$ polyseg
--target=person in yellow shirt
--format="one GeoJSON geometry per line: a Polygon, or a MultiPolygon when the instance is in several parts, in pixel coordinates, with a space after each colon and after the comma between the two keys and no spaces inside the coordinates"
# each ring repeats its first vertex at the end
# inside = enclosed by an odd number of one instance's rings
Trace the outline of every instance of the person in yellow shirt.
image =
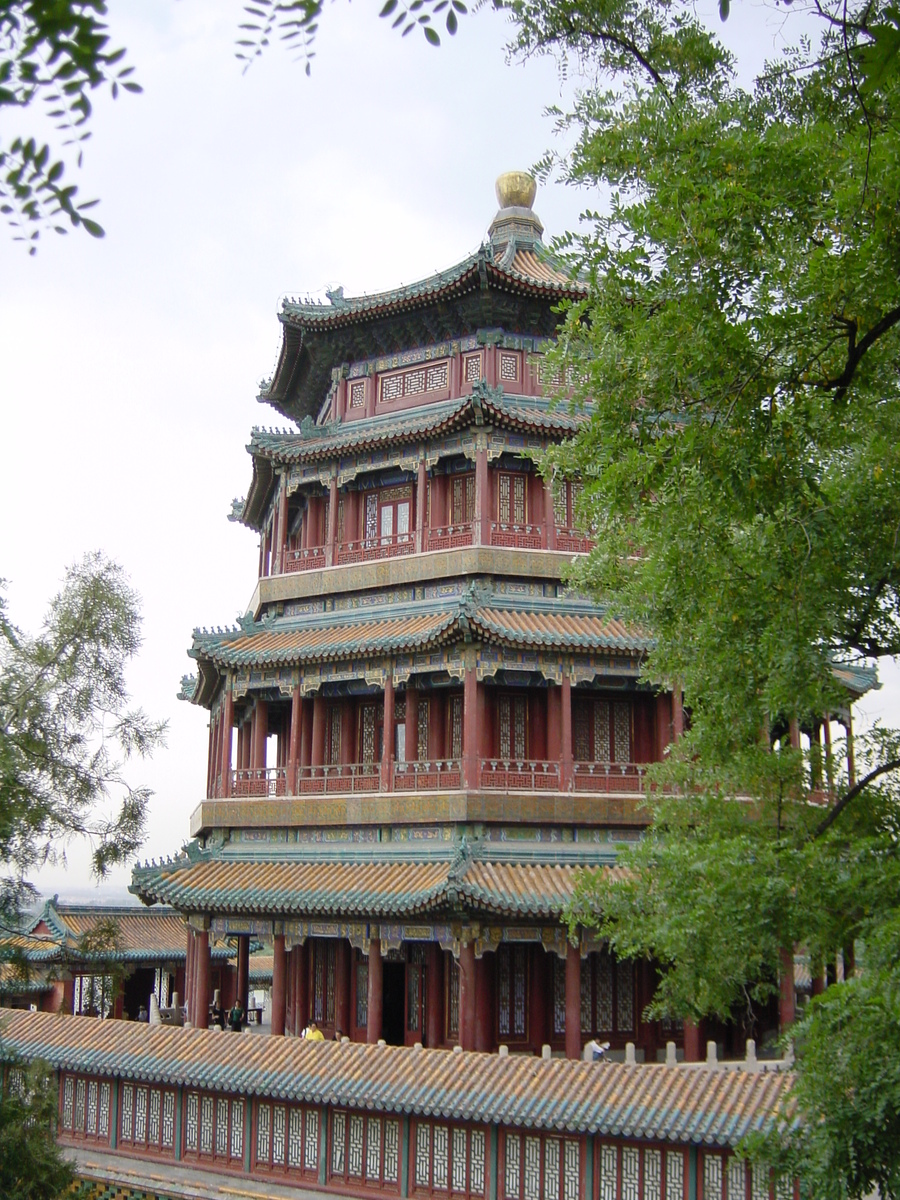
{"type": "Polygon", "coordinates": [[[314,1020],[310,1022],[304,1035],[306,1040],[315,1041],[324,1041],[324,1035],[318,1027],[316,1022],[314,1020]]]}

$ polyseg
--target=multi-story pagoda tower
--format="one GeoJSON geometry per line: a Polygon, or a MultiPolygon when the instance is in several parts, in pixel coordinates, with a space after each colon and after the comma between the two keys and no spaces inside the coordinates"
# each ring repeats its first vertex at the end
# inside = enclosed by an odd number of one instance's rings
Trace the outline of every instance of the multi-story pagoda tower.
{"type": "Polygon", "coordinates": [[[210,713],[207,795],[191,817],[192,844],[186,856],[136,871],[133,890],[146,901],[172,904],[190,919],[186,1000],[192,1022],[207,1022],[210,938],[239,938],[239,990],[246,992],[249,937],[274,942],[272,1031],[297,1033],[312,1019],[355,1040],[539,1051],[545,1043],[576,1058],[592,1035],[650,1058],[677,1032],[640,1019],[655,982],[650,964],[618,961],[587,937],[569,941],[560,919],[580,868],[614,869],[617,844],[639,836],[644,771],[679,733],[682,717],[677,697],[650,692],[637,678],[645,644],[602,607],[569,594],[561,582],[567,562],[590,545],[574,526],[575,484],[552,489],[536,471],[531,454],[574,433],[579,419],[546,398],[541,361],[558,321],[556,306],[581,288],[557,268],[543,244],[531,177],[514,173],[498,181],[499,207],[485,244],[454,268],[406,288],[353,299],[333,290],[327,304],[283,303],[283,346],[274,376],[258,397],[297,425],[296,432],[253,430],[251,487],[233,517],[260,534],[259,577],[251,609],[234,630],[195,632],[192,650],[199,674],[185,681],[184,696],[210,713]]]}

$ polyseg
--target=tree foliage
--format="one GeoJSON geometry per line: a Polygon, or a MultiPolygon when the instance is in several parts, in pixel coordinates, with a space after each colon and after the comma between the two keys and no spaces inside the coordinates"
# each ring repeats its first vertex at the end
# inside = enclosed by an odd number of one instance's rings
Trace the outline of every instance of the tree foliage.
{"type": "Polygon", "coordinates": [[[0,1095],[0,1195],[6,1200],[56,1200],[69,1192],[75,1180],[74,1168],[64,1157],[53,1136],[52,1130],[57,1111],[58,1095],[57,1084],[47,1063],[36,1063],[11,1067],[9,1077],[14,1084],[0,1095]]]}
{"type": "Polygon", "coordinates": [[[898,13],[885,3],[792,6],[803,14],[796,46],[776,55],[750,89],[737,84],[731,57],[689,6],[658,0],[513,0],[517,49],[577,59],[587,83],[560,122],[576,143],[570,157],[547,159],[570,183],[604,191],[610,204],[560,244],[589,287],[567,313],[557,353],[573,405],[586,407],[591,419],[574,443],[548,455],[545,471],[584,478],[581,518],[593,530],[597,549],[571,573],[574,583],[656,638],[644,668],[648,682],[682,690],[691,717],[687,734],[653,773],[650,834],[624,858],[632,873],[620,882],[585,878],[569,918],[598,927],[620,954],[651,955],[665,967],[651,1013],[692,1017],[739,1015],[777,990],[783,955],[799,945],[819,969],[843,948],[860,950],[860,972],[810,1005],[795,1032],[804,1129],[764,1148],[823,1196],[861,1195],[877,1184],[885,1196],[900,1196],[900,1056],[896,1020],[900,978],[894,935],[900,909],[898,822],[900,735],[878,729],[856,745],[856,783],[845,741],[823,746],[818,727],[828,717],[844,718],[857,669],[900,650],[900,162],[899,75],[891,46],[898,13]]]}
{"type": "Polygon", "coordinates": [[[56,149],[25,129],[0,137],[0,211],[7,219],[16,240],[25,242],[34,255],[42,230],[49,228],[64,234],[68,225],[82,228],[95,237],[103,236],[103,228],[86,213],[97,201],[78,201],[76,186],[64,181],[66,167],[74,161],[80,165],[83,145],[90,135],[91,93],[106,87],[115,98],[120,88],[134,92],[142,90],[131,77],[133,68],[124,64],[125,49],[111,49],[105,19],[107,8],[105,0],[0,0],[0,111],[36,109],[33,119],[51,122],[61,145],[56,149]]]}
{"type": "Polygon", "coordinates": [[[125,677],[127,665],[140,646],[139,601],[120,567],[95,553],[70,568],[37,636],[27,635],[10,623],[0,597],[0,861],[4,872],[0,882],[0,913],[10,919],[31,892],[25,875],[45,862],[60,861],[71,838],[87,837],[93,846],[93,866],[98,876],[131,856],[141,842],[150,790],[130,783],[124,770],[129,759],[146,756],[163,741],[164,725],[150,720],[140,708],[130,708],[125,677]]]}

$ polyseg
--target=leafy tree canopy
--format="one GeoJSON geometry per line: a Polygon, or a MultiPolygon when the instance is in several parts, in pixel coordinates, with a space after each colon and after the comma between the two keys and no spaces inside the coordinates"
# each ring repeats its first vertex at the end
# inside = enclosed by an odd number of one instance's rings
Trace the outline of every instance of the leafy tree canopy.
{"type": "Polygon", "coordinates": [[[142,710],[130,708],[125,679],[127,665],[140,646],[139,601],[120,567],[95,553],[70,568],[37,636],[27,635],[10,623],[0,596],[0,911],[0,919],[13,923],[22,903],[33,894],[26,874],[46,862],[60,861],[71,838],[86,837],[92,842],[94,871],[99,875],[133,855],[142,839],[150,790],[130,784],[124,771],[128,759],[149,755],[163,740],[164,724],[150,720],[142,710]]]}
{"type": "Polygon", "coordinates": [[[598,928],[621,954],[652,955],[665,969],[651,1012],[691,1016],[739,1014],[776,991],[784,954],[802,946],[816,969],[856,946],[861,971],[811,1003],[796,1030],[802,1129],[765,1148],[820,1196],[900,1194],[900,1043],[898,1039],[900,864],[897,853],[900,736],[882,729],[857,742],[855,770],[846,741],[826,746],[818,731],[825,718],[846,717],[848,671],[900,651],[900,135],[893,7],[880,2],[803,6],[802,37],[767,66],[751,89],[738,86],[731,56],[688,6],[653,0],[512,0],[517,50],[577,60],[589,82],[559,122],[576,140],[571,156],[545,161],[569,182],[608,194],[608,212],[588,213],[585,231],[560,242],[590,289],[567,313],[557,354],[575,405],[589,406],[590,422],[575,442],[548,455],[546,471],[583,477],[582,520],[594,530],[597,549],[573,570],[572,581],[657,639],[644,667],[648,681],[682,690],[691,717],[688,731],[654,775],[649,836],[625,857],[632,874],[622,883],[585,879],[569,919],[598,928]]]}
{"type": "Polygon", "coordinates": [[[0,1095],[0,1194],[7,1200],[55,1200],[69,1193],[76,1179],[73,1165],[65,1159],[52,1134],[53,1123],[57,1115],[58,1093],[56,1081],[49,1067],[43,1063],[10,1067],[11,1086],[0,1095]]]}

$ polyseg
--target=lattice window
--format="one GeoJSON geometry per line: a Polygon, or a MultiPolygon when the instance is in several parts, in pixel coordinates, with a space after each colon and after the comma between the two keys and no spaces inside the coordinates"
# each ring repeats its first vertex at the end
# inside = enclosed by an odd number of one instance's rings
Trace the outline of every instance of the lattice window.
{"type": "Polygon", "coordinates": [[[148,1093],[146,1087],[137,1087],[135,1094],[134,1137],[136,1142],[145,1142],[147,1135],[147,1109],[148,1093]]]}
{"type": "Polygon", "coordinates": [[[392,400],[403,396],[403,379],[402,375],[394,375],[382,378],[381,383],[381,397],[382,401],[392,400]]]}
{"type": "MultiPolygon", "coordinates": [[[[682,1200],[684,1192],[684,1158],[682,1152],[668,1150],[666,1154],[666,1200],[682,1200]]],[[[768,1188],[764,1197],[759,1200],[768,1200],[768,1188]]]]}
{"type": "Polygon", "coordinates": [[[417,369],[407,373],[404,377],[404,395],[416,395],[425,391],[426,379],[426,371],[423,369],[417,369]]]}
{"type": "MultiPolygon", "coordinates": [[[[751,1200],[769,1200],[770,1194],[770,1179],[771,1173],[769,1168],[753,1164],[751,1171],[751,1200]]],[[[673,1200],[674,1193],[667,1191],[667,1200],[673,1200]]],[[[682,1194],[678,1192],[679,1200],[682,1194]]]]}
{"type": "Polygon", "coordinates": [[[793,1182],[787,1175],[776,1176],[775,1183],[775,1200],[793,1200],[794,1192],[793,1182]]]}
{"type": "Polygon", "coordinates": [[[553,1017],[554,1033],[560,1035],[565,1034],[565,986],[566,970],[565,961],[554,955],[553,960],[553,1017]]]}
{"type": "Polygon", "coordinates": [[[231,1100],[231,1158],[241,1159],[243,1152],[243,1133],[244,1101],[236,1098],[231,1100]]]}
{"type": "Polygon", "coordinates": [[[477,383],[482,378],[482,357],[481,352],[465,356],[463,362],[463,373],[464,381],[469,384],[477,383]]]}
{"type": "Polygon", "coordinates": [[[414,1033],[421,1029],[422,977],[422,966],[411,961],[407,964],[406,971],[407,995],[406,999],[407,1009],[407,1030],[414,1033]]]}
{"type": "Polygon", "coordinates": [[[526,1136],[524,1151],[524,1200],[541,1200],[540,1179],[540,1151],[541,1147],[540,1138],[535,1136],[526,1136]]]}
{"type": "Polygon", "coordinates": [[[463,740],[463,696],[451,696],[449,703],[449,736],[450,758],[459,760],[462,756],[463,740]]]}
{"type": "Polygon", "coordinates": [[[621,1032],[629,1032],[634,1030],[634,965],[632,960],[619,960],[616,967],[617,1000],[616,1011],[616,1027],[621,1032]]]}
{"type": "Polygon", "coordinates": [[[227,1155],[228,1141],[228,1101],[222,1097],[218,1097],[216,1107],[216,1133],[215,1142],[217,1155],[223,1157],[227,1155]]]}
{"type": "Polygon", "coordinates": [[[595,717],[594,724],[594,760],[600,762],[611,762],[610,749],[610,706],[608,701],[602,700],[595,703],[594,712],[595,717]]]}
{"type": "Polygon", "coordinates": [[[467,1139],[465,1129],[454,1127],[452,1131],[451,1142],[451,1190],[458,1193],[466,1191],[467,1139]]]}
{"type": "Polygon", "coordinates": [[[568,489],[567,484],[563,481],[559,481],[554,484],[553,491],[553,506],[555,523],[558,527],[565,528],[569,528],[568,509],[568,489]]]}
{"type": "Polygon", "coordinates": [[[341,708],[336,705],[329,707],[328,751],[327,760],[329,765],[336,765],[340,763],[341,751],[341,708]]]}
{"type": "Polygon", "coordinates": [[[351,1114],[349,1118],[349,1133],[347,1163],[347,1175],[358,1179],[362,1174],[363,1150],[363,1135],[364,1131],[363,1118],[358,1114],[351,1114]]]}
{"type": "Polygon", "coordinates": [[[703,1190],[704,1200],[721,1200],[723,1176],[722,1167],[722,1155],[705,1153],[704,1157],[703,1172],[703,1190]]]}
{"type": "Polygon", "coordinates": [[[318,1164],[319,1116],[315,1110],[306,1110],[306,1136],[304,1154],[304,1166],[307,1171],[316,1171],[318,1164]]]}
{"type": "Polygon", "coordinates": [[[601,1147],[600,1164],[600,1200],[617,1200],[618,1188],[618,1159],[617,1148],[604,1143],[601,1147]]]}
{"type": "Polygon", "coordinates": [[[323,515],[323,528],[322,537],[323,543],[327,543],[329,537],[330,521],[330,497],[325,497],[322,505],[323,515]]]}
{"type": "MultiPolygon", "coordinates": [[[[199,1102],[198,1093],[190,1092],[187,1098],[185,1124],[185,1148],[189,1151],[197,1152],[199,1142],[198,1138],[199,1130],[198,1120],[199,1102]]],[[[126,1114],[130,1114],[130,1106],[126,1101],[123,1111],[123,1123],[126,1114]]],[[[123,1136],[130,1137],[130,1116],[129,1119],[129,1130],[127,1135],[123,1127],[123,1136]]]]}
{"type": "Polygon", "coordinates": [[[344,1172],[346,1129],[346,1112],[335,1112],[333,1116],[332,1125],[333,1138],[332,1145],[332,1174],[342,1176],[344,1172]]]}
{"type": "Polygon", "coordinates": [[[110,1129],[110,1106],[111,1090],[109,1082],[103,1082],[100,1087],[99,1115],[98,1130],[100,1137],[108,1140],[110,1129]]]}
{"type": "Polygon", "coordinates": [[[428,733],[429,711],[429,702],[427,698],[420,698],[418,702],[417,715],[417,756],[419,761],[426,761],[428,757],[428,733]]]}
{"type": "Polygon", "coordinates": [[[611,1032],[613,1028],[613,966],[611,956],[604,951],[596,957],[596,1031],[601,1032],[611,1032]]]}
{"type": "Polygon", "coordinates": [[[333,1024],[334,1020],[335,1000],[335,989],[336,957],[337,949],[334,941],[329,940],[326,945],[326,984],[325,1007],[325,1019],[327,1024],[333,1024]]]}
{"type": "MultiPolygon", "coordinates": [[[[134,1090],[131,1084],[125,1084],[122,1090],[122,1109],[121,1132],[123,1140],[129,1141],[133,1139],[133,1116],[134,1090]]],[[[189,1097],[187,1123],[187,1139],[190,1143],[191,1133],[191,1122],[190,1101],[189,1097]]],[[[195,1104],[194,1121],[194,1136],[196,1139],[196,1106],[195,1104]]]]}
{"type": "Polygon", "coordinates": [[[415,1155],[415,1183],[417,1187],[426,1188],[430,1187],[431,1167],[431,1133],[430,1126],[420,1122],[416,1128],[415,1155]]]}
{"type": "Polygon", "coordinates": [[[527,970],[526,949],[522,946],[516,946],[512,955],[513,977],[513,1035],[525,1036],[526,1024],[526,992],[527,970]]]}
{"type": "Polygon", "coordinates": [[[376,760],[376,709],[374,705],[365,705],[362,709],[361,752],[360,761],[365,764],[373,764],[376,760]]]}
{"type": "Polygon", "coordinates": [[[508,1200],[518,1200],[520,1189],[520,1160],[521,1140],[518,1134],[507,1133],[505,1140],[505,1166],[504,1177],[505,1195],[508,1200]]]}
{"type": "Polygon", "coordinates": [[[213,1097],[205,1095],[201,1097],[200,1110],[200,1153],[211,1154],[213,1145],[214,1115],[213,1097]]]}
{"type": "Polygon", "coordinates": [[[447,1006],[448,1018],[448,1037],[452,1038],[458,1036],[459,1030],[459,1003],[460,981],[459,965],[457,959],[451,958],[448,976],[448,1002],[447,1006]]]}
{"type": "Polygon", "coordinates": [[[259,1104],[257,1112],[257,1125],[256,1156],[258,1161],[268,1163],[270,1159],[271,1127],[271,1106],[267,1104],[259,1104]]]}
{"type": "Polygon", "coordinates": [[[499,478],[498,511],[498,520],[503,524],[524,524],[526,520],[526,475],[520,474],[500,473],[499,478]]]}
{"type": "Polygon", "coordinates": [[[746,1171],[744,1161],[732,1156],[727,1160],[726,1171],[726,1200],[745,1200],[745,1189],[746,1171]]]}
{"type": "Polygon", "coordinates": [[[519,376],[519,356],[514,353],[500,353],[499,376],[502,381],[517,381],[519,376]]]}
{"type": "Polygon", "coordinates": [[[448,1127],[444,1125],[435,1125],[433,1131],[433,1185],[436,1190],[447,1190],[448,1184],[448,1158],[449,1150],[448,1127]]]}
{"type": "MultiPolygon", "coordinates": [[[[580,976],[580,1028],[582,1033],[592,1033],[593,1002],[592,997],[592,983],[590,967],[590,959],[582,960],[580,976]]],[[[564,969],[564,963],[557,959],[558,965],[564,969]]]]}
{"type": "Polygon", "coordinates": [[[370,1116],[367,1121],[366,1140],[366,1177],[371,1182],[379,1180],[381,1172],[382,1128],[381,1118],[370,1116]]]}
{"type": "Polygon", "coordinates": [[[511,984],[510,958],[507,947],[500,947],[497,953],[498,1014],[498,1029],[501,1036],[510,1035],[510,1006],[511,984]]]}
{"type": "Polygon", "coordinates": [[[365,408],[365,380],[359,380],[350,382],[349,393],[349,406],[352,408],[365,408]]]}
{"type": "Polygon", "coordinates": [[[344,527],[344,515],[345,511],[344,496],[338,498],[337,519],[336,538],[337,544],[343,544],[345,540],[344,527]]]}
{"type": "Polygon", "coordinates": [[[86,1133],[96,1136],[97,1128],[98,1106],[98,1083],[94,1079],[88,1082],[87,1097],[86,1128],[86,1133]]]}
{"type": "Polygon", "coordinates": [[[85,1079],[78,1079],[76,1085],[75,1112],[75,1119],[74,1123],[76,1132],[84,1132],[85,1116],[85,1079]]]}
{"type": "Polygon", "coordinates": [[[368,958],[360,954],[356,966],[356,1023],[358,1028],[363,1028],[367,1026],[368,991],[368,958]]]}
{"type": "Polygon", "coordinates": [[[485,1133],[481,1130],[472,1130],[470,1136],[470,1192],[475,1195],[483,1195],[485,1183],[486,1149],[485,1133]]]}
{"type": "Polygon", "coordinates": [[[627,763],[631,761],[631,707],[629,703],[616,701],[613,706],[614,722],[613,761],[619,763],[627,763]]]}
{"type": "Polygon", "coordinates": [[[661,1200],[661,1151],[656,1149],[644,1149],[644,1161],[643,1200],[661,1200]]]}
{"type": "Polygon", "coordinates": [[[149,1118],[148,1141],[155,1145],[159,1145],[160,1137],[161,1095],[158,1090],[154,1089],[150,1091],[149,1102],[149,1118]]]}
{"type": "Polygon", "coordinates": [[[523,761],[527,756],[527,722],[528,702],[526,697],[501,694],[498,699],[500,758],[509,761],[523,761]]]}
{"type": "Polygon", "coordinates": [[[289,1115],[288,1136],[288,1166],[300,1169],[302,1162],[302,1151],[303,1137],[302,1122],[303,1114],[302,1109],[292,1108],[289,1115]]]}
{"type": "Polygon", "coordinates": [[[567,1138],[564,1143],[564,1159],[562,1200],[578,1200],[580,1193],[580,1148],[578,1142],[567,1138]]]}
{"type": "Polygon", "coordinates": [[[501,1035],[507,1035],[517,1038],[522,1038],[526,1035],[527,1012],[526,1000],[528,972],[527,967],[527,952],[524,946],[499,946],[497,953],[498,985],[498,1029],[501,1035]]]}
{"type": "Polygon", "coordinates": [[[387,1119],[384,1126],[384,1157],[383,1178],[385,1183],[397,1183],[399,1178],[399,1121],[391,1119],[387,1119]]]}
{"type": "Polygon", "coordinates": [[[378,498],[377,493],[371,492],[366,494],[365,515],[365,539],[369,541],[377,538],[378,534],[378,498]]]}
{"type": "Polygon", "coordinates": [[[446,361],[441,363],[430,366],[427,370],[426,377],[426,391],[442,390],[448,387],[449,383],[449,365],[446,361]]]}
{"type": "Polygon", "coordinates": [[[593,759],[591,744],[590,713],[583,704],[576,704],[574,708],[573,721],[573,740],[574,758],[576,762],[585,762],[593,759]]]}
{"type": "Polygon", "coordinates": [[[475,476],[473,472],[461,475],[453,475],[451,486],[451,503],[450,524],[459,525],[473,521],[475,514],[475,476]]]}
{"type": "Polygon", "coordinates": [[[641,1200],[639,1188],[639,1175],[640,1153],[638,1148],[630,1146],[623,1146],[622,1155],[621,1200],[641,1200]]]}
{"type": "Polygon", "coordinates": [[[287,1111],[284,1106],[275,1106],[273,1116],[273,1145],[272,1158],[273,1164],[284,1165],[286,1153],[286,1141],[287,1111]]]}
{"type": "Polygon", "coordinates": [[[555,1138],[547,1138],[544,1145],[544,1181],[543,1192],[544,1200],[559,1200],[560,1186],[560,1140],[555,1138]]]}
{"type": "Polygon", "coordinates": [[[68,1131],[72,1131],[73,1127],[74,1113],[74,1098],[75,1082],[72,1076],[66,1076],[63,1088],[63,1110],[62,1125],[64,1130],[68,1131]]]}

